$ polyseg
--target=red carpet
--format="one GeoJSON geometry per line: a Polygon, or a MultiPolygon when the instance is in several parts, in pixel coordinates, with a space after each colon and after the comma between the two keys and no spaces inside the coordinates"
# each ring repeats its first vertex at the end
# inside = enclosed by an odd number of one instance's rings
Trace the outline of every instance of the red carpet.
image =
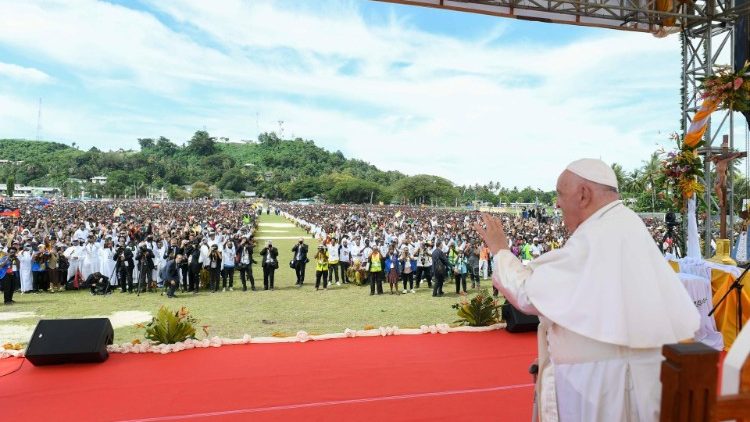
{"type": "MultiPolygon", "coordinates": [[[[252,420],[337,421],[359,417],[365,420],[413,421],[458,420],[528,421],[531,417],[532,385],[527,369],[536,354],[535,334],[508,334],[504,330],[484,333],[379,337],[286,344],[260,345],[256,344],[192,350],[166,355],[111,354],[107,363],[35,367],[26,361],[19,371],[0,377],[0,408],[5,421],[35,421],[216,420],[227,421],[252,420]]],[[[20,359],[0,360],[0,376],[19,368],[20,359]]]]}

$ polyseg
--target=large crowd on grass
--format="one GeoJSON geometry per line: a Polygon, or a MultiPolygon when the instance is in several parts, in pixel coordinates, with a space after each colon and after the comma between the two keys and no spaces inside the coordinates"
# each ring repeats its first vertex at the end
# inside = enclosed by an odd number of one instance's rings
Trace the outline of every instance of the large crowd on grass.
{"type": "MultiPolygon", "coordinates": [[[[466,292],[468,281],[472,288],[479,288],[492,274],[492,256],[471,227],[480,217],[477,211],[411,207],[360,205],[298,205],[287,203],[265,204],[311,234],[316,240],[309,253],[303,240],[293,251],[279,251],[268,243],[259,251],[254,238],[257,216],[261,210],[247,202],[193,201],[188,202],[43,200],[37,199],[5,199],[2,204],[7,211],[18,209],[19,216],[0,218],[0,237],[2,241],[2,263],[15,276],[12,290],[22,292],[56,292],[67,289],[90,288],[92,293],[156,291],[159,286],[167,286],[166,292],[171,298],[179,290],[196,293],[202,289],[210,292],[231,291],[241,284],[243,290],[256,290],[252,267],[258,258],[264,274],[263,289],[274,289],[273,273],[286,258],[297,273],[297,286],[303,286],[308,261],[315,267],[316,287],[326,289],[329,285],[346,283],[371,284],[373,294],[377,283],[387,282],[392,293],[412,293],[426,282],[431,288],[435,274],[434,250],[440,248],[447,260],[444,270],[447,280],[455,282],[456,292],[466,292]]],[[[524,261],[532,260],[564,244],[567,236],[558,213],[547,213],[539,207],[502,215],[512,252],[524,261]]],[[[646,220],[655,239],[661,239],[665,230],[658,220],[646,220]]]]}

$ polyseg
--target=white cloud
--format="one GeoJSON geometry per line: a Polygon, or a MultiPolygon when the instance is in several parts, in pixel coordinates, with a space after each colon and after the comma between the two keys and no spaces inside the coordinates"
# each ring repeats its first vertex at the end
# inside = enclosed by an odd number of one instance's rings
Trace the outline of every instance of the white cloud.
{"type": "MultiPolygon", "coordinates": [[[[523,25],[530,30],[541,30],[543,25],[498,20],[494,29],[474,40],[429,33],[413,25],[407,17],[395,15],[378,23],[364,17],[357,1],[326,1],[307,8],[280,2],[227,0],[219,3],[196,0],[150,3],[189,31],[177,32],[148,13],[90,0],[69,2],[7,2],[0,17],[0,43],[41,57],[77,76],[90,93],[77,99],[45,105],[45,137],[59,137],[105,148],[104,139],[122,146],[135,146],[137,137],[165,135],[179,142],[204,125],[214,135],[246,140],[256,134],[255,112],[260,112],[260,130],[277,130],[276,120],[285,120],[285,133],[315,140],[321,146],[369,161],[382,168],[414,173],[435,173],[463,184],[498,180],[505,185],[553,187],[557,172],[569,161],[584,156],[601,157],[633,169],[666,139],[657,133],[675,130],[679,119],[679,46],[677,38],[657,39],[645,34],[600,31],[599,36],[561,44],[534,44],[514,38],[504,29],[509,25],[523,25]],[[153,100],[170,102],[165,106],[150,106],[153,100]],[[64,109],[58,120],[55,116],[54,107],[64,109]],[[340,72],[348,65],[357,71],[340,72]]],[[[13,114],[24,114],[27,125],[35,119],[35,108],[26,104],[13,114]]],[[[6,96],[17,102],[31,103],[6,87],[6,96]]],[[[19,128],[18,123],[0,120],[4,127],[19,128]]],[[[462,14],[451,13],[459,26],[462,14]]]]}
{"type": "Polygon", "coordinates": [[[36,84],[47,83],[52,81],[52,78],[44,72],[34,68],[20,66],[13,64],[0,62],[0,77],[7,77],[14,80],[36,84]]]}

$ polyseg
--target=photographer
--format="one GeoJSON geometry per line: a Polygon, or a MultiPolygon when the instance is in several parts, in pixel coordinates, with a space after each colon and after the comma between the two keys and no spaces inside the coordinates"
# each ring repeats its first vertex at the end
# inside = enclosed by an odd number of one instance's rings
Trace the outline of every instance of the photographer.
{"type": "Polygon", "coordinates": [[[198,240],[194,240],[193,243],[188,246],[186,250],[187,255],[188,275],[188,290],[194,292],[192,293],[197,294],[200,286],[200,272],[202,268],[200,244],[198,240]]]}
{"type": "MultiPolygon", "coordinates": [[[[295,271],[297,280],[296,284],[301,287],[304,281],[305,273],[305,269],[306,265],[309,261],[307,256],[308,252],[308,245],[305,244],[303,238],[299,238],[298,243],[291,250],[294,255],[293,264],[295,271]]],[[[269,244],[270,247],[270,241],[269,244]]]]}
{"type": "Polygon", "coordinates": [[[147,248],[146,243],[141,243],[137,254],[135,258],[138,263],[138,268],[139,272],[138,277],[138,287],[139,291],[143,291],[144,282],[149,292],[153,292],[154,290],[153,271],[155,268],[153,251],[147,248]]]}
{"type": "Polygon", "coordinates": [[[238,262],[237,267],[239,271],[241,280],[243,287],[243,291],[247,291],[246,279],[249,278],[252,290],[255,291],[254,278],[252,271],[252,264],[256,262],[252,259],[253,249],[253,239],[242,238],[240,245],[237,251],[237,257],[236,261],[238,262]]]}
{"type": "Polygon", "coordinates": [[[230,239],[226,241],[222,250],[222,269],[221,273],[222,281],[222,289],[225,293],[227,290],[233,291],[234,268],[235,266],[236,252],[233,241],[230,239]],[[228,280],[228,286],[227,283],[227,278],[228,280]]]}
{"type": "Polygon", "coordinates": [[[275,271],[278,267],[278,249],[271,244],[273,243],[269,240],[266,247],[260,251],[260,255],[262,258],[262,264],[264,279],[264,291],[269,289],[274,290],[274,275],[275,271]]]}
{"type": "Polygon", "coordinates": [[[165,286],[167,290],[167,297],[172,298],[176,297],[175,292],[179,285],[179,266],[183,260],[183,256],[178,254],[174,259],[170,256],[166,264],[164,272],[165,276],[164,280],[165,286]]]}
{"type": "Polygon", "coordinates": [[[121,238],[112,260],[116,262],[115,270],[118,283],[121,289],[121,293],[127,292],[132,293],[133,287],[133,270],[134,268],[133,253],[129,248],[125,246],[124,238],[121,238]],[[126,283],[127,285],[127,291],[126,288],[126,283]]]}
{"type": "Polygon", "coordinates": [[[110,290],[109,279],[105,276],[98,272],[94,272],[88,276],[85,282],[90,288],[91,295],[105,295],[111,293],[110,290]]]}
{"type": "Polygon", "coordinates": [[[206,268],[209,273],[209,288],[212,294],[218,291],[219,282],[220,278],[220,274],[222,267],[222,256],[221,252],[219,252],[217,244],[212,244],[210,252],[208,258],[208,262],[206,268]]]}

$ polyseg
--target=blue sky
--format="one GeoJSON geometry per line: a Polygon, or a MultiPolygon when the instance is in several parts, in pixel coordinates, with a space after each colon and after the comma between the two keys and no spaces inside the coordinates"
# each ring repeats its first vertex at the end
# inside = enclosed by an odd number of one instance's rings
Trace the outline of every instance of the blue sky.
{"type": "Polygon", "coordinates": [[[647,34],[537,23],[362,0],[264,0],[96,1],[92,0],[24,1],[0,0],[0,137],[36,138],[38,98],[43,98],[41,138],[103,149],[137,148],[137,138],[165,136],[180,144],[204,126],[214,136],[238,140],[255,139],[259,131],[284,131],[284,135],[311,139],[325,148],[410,174],[435,173],[459,183],[499,181],[506,186],[553,188],[557,174],[569,162],[580,157],[598,157],[633,169],[660,145],[670,145],[666,134],[678,129],[680,57],[677,36],[659,39],[647,34]]]}

